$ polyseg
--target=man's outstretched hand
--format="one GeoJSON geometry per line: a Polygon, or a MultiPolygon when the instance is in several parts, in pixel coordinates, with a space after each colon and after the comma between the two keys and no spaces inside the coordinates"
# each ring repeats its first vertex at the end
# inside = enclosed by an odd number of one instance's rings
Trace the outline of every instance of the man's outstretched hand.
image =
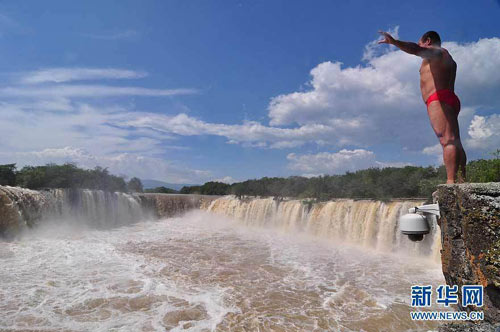
{"type": "Polygon", "coordinates": [[[390,34],[384,31],[379,31],[379,32],[383,37],[384,39],[378,41],[378,44],[384,44],[382,43],[389,44],[394,44],[395,40],[390,34]]]}

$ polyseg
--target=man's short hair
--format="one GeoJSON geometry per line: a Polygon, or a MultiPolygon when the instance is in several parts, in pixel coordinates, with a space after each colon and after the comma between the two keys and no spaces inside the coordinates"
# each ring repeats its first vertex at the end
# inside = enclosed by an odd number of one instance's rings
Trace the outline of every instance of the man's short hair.
{"type": "Polygon", "coordinates": [[[429,31],[425,33],[424,34],[421,38],[421,39],[424,43],[428,38],[431,40],[432,45],[435,45],[440,46],[441,44],[441,39],[438,33],[434,31],[429,31]]]}

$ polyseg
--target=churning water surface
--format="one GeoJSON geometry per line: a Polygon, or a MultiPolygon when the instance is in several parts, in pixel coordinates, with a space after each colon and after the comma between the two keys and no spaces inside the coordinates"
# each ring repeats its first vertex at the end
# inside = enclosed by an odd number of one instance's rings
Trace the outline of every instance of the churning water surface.
{"type": "Polygon", "coordinates": [[[410,287],[414,284],[437,286],[444,283],[440,266],[431,260],[377,253],[371,250],[339,243],[323,242],[317,238],[283,233],[270,229],[246,227],[236,222],[200,211],[194,211],[182,217],[140,223],[110,230],[99,230],[47,224],[13,242],[0,242],[0,313],[0,331],[398,331],[427,331],[435,327],[434,323],[410,321],[410,287]]]}

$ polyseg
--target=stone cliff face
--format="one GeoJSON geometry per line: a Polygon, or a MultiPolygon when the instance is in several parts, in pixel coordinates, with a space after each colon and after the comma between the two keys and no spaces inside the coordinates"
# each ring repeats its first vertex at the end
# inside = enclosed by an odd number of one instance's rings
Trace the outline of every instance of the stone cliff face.
{"type": "Polygon", "coordinates": [[[59,193],[56,189],[51,193],[47,191],[37,191],[6,186],[0,186],[0,235],[9,237],[18,233],[21,229],[34,225],[36,221],[41,219],[45,216],[48,217],[58,210],[59,193]]]}
{"type": "Polygon", "coordinates": [[[484,306],[480,308],[459,306],[460,310],[473,311],[484,311],[485,321],[494,324],[500,323],[500,183],[471,184],[456,185],[440,185],[433,198],[439,202],[441,211],[441,217],[439,221],[442,239],[442,253],[441,251],[443,273],[448,285],[459,285],[459,299],[461,299],[461,285],[484,285],[484,306]]]}
{"type": "Polygon", "coordinates": [[[172,217],[186,211],[193,209],[198,209],[203,208],[209,204],[214,200],[218,198],[218,196],[213,196],[189,194],[190,195],[180,194],[163,194],[146,193],[142,194],[135,194],[141,199],[143,207],[148,208],[159,218],[172,217]]]}

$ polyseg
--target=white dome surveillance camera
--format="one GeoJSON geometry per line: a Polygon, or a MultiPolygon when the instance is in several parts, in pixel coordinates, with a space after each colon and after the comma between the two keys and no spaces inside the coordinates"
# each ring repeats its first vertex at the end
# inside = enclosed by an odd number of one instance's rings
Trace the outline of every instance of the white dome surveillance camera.
{"type": "Polygon", "coordinates": [[[438,204],[432,204],[428,205],[424,205],[412,208],[409,209],[409,213],[404,215],[400,217],[399,222],[399,226],[402,233],[408,236],[411,241],[419,241],[423,240],[424,235],[429,233],[432,223],[432,218],[435,216],[440,217],[439,206],[438,204]]]}

